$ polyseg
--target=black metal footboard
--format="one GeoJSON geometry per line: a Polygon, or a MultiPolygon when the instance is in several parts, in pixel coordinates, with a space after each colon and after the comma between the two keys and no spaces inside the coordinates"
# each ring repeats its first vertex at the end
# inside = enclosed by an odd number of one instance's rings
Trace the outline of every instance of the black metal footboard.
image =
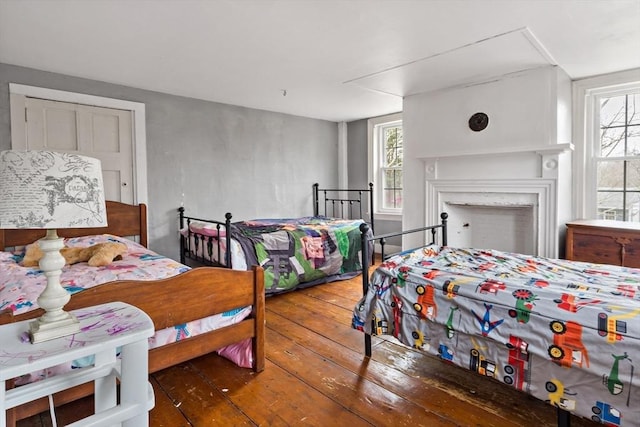
{"type": "MultiPolygon", "coordinates": [[[[385,254],[385,246],[387,238],[405,235],[419,232],[431,234],[431,241],[424,245],[435,244],[438,236],[438,231],[440,231],[440,238],[442,247],[447,245],[447,224],[448,214],[444,212],[440,214],[441,223],[437,225],[433,225],[415,229],[369,237],[366,235],[370,227],[365,223],[360,225],[361,237],[362,241],[361,245],[362,251],[362,264],[363,272],[362,277],[363,285],[363,296],[366,296],[369,286],[369,276],[368,271],[373,255],[368,253],[370,243],[373,242],[371,247],[375,248],[375,243],[379,244],[381,248],[381,258],[383,261],[390,256],[385,254]]],[[[371,348],[371,335],[365,333],[365,356],[370,357],[372,353],[371,348]]]]}
{"type": "Polygon", "coordinates": [[[189,260],[195,261],[197,265],[215,266],[219,267],[232,268],[231,251],[231,213],[225,213],[225,221],[211,220],[185,216],[183,207],[178,208],[179,216],[180,238],[180,262],[187,265],[189,260]],[[207,234],[193,230],[191,226],[195,221],[209,224],[212,232],[207,234]],[[220,258],[224,255],[223,259],[220,258]]]}

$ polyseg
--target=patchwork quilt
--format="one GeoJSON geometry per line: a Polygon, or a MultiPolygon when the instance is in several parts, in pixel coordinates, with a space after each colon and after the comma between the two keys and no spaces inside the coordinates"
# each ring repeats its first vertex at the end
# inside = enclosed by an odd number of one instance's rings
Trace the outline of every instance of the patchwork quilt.
{"type": "Polygon", "coordinates": [[[233,238],[239,242],[243,249],[246,258],[245,265],[261,265],[265,271],[265,288],[268,295],[328,281],[353,277],[361,272],[361,235],[359,227],[363,220],[338,219],[319,216],[288,219],[260,219],[249,221],[237,222],[232,225],[233,238]]]}
{"type": "Polygon", "coordinates": [[[395,255],[379,265],[370,278],[368,292],[354,309],[352,327],[374,335],[392,335],[405,345],[421,349],[450,363],[494,379],[572,413],[611,426],[640,426],[640,377],[634,366],[640,363],[640,269],[535,257],[498,251],[429,246],[395,255]]]}

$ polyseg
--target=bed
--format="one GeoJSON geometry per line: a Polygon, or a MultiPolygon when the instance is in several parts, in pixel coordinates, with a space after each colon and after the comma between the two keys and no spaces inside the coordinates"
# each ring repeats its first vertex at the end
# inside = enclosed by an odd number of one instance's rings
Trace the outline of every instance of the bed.
{"type": "MultiPolygon", "coordinates": [[[[405,345],[420,349],[448,363],[465,368],[529,394],[558,408],[558,425],[569,425],[569,413],[611,426],[640,426],[640,377],[633,371],[640,349],[640,269],[545,258],[485,249],[454,248],[446,245],[446,213],[441,224],[409,231],[427,234],[426,246],[386,256],[369,277],[363,274],[363,297],[354,308],[352,327],[365,333],[365,354],[371,356],[371,335],[392,335],[405,345]],[[443,245],[436,242],[435,233],[444,236],[443,245]]],[[[362,239],[383,240],[391,235],[368,237],[364,233],[362,239]]]]}
{"type": "Polygon", "coordinates": [[[192,265],[216,265],[244,271],[252,265],[260,265],[264,270],[266,296],[336,280],[351,278],[361,273],[360,253],[361,237],[359,226],[365,223],[365,211],[369,209],[369,228],[373,229],[372,183],[367,189],[321,189],[318,184],[313,184],[313,216],[298,218],[258,219],[232,222],[232,215],[227,213],[224,220],[204,219],[186,216],[184,207],[179,207],[181,255],[181,262],[192,265]]]}
{"type": "MultiPolygon", "coordinates": [[[[147,251],[147,212],[144,203],[136,206],[107,201],[108,227],[95,229],[73,229],[59,230],[59,235],[66,238],[71,245],[87,235],[94,239],[117,239],[121,236],[138,239],[138,243],[128,240],[129,250],[137,252],[149,262],[164,260],[177,269],[160,280],[146,277],[136,269],[129,275],[120,275],[126,269],[130,259],[125,256],[122,261],[115,261],[105,269],[110,269],[114,278],[127,278],[102,284],[79,291],[76,286],[93,274],[86,265],[75,264],[85,270],[83,278],[76,283],[65,279],[70,272],[69,267],[65,267],[62,278],[64,286],[73,293],[64,310],[73,310],[111,301],[121,301],[134,305],[146,312],[154,322],[156,334],[150,341],[149,362],[150,373],[217,350],[234,350],[234,343],[246,343],[249,339],[253,369],[257,372],[264,370],[264,287],[263,270],[258,267],[243,271],[211,267],[191,268],[147,251]],[[200,328],[200,334],[187,337],[185,325],[201,325],[200,321],[218,329],[200,328]],[[154,343],[161,331],[172,331],[177,339],[160,343],[154,343]],[[234,315],[245,310],[246,317],[240,317],[218,324],[216,319],[234,315]],[[166,303],[178,300],[182,303],[166,303]]],[[[6,298],[0,298],[0,307],[4,308],[0,316],[0,324],[35,318],[44,313],[25,298],[14,299],[10,304],[6,298]]],[[[44,230],[0,230],[0,249],[15,248],[29,244],[44,236],[44,230]]],[[[8,414],[9,425],[20,420],[48,409],[46,398],[16,408],[8,414]]],[[[56,406],[93,393],[93,385],[89,383],[55,395],[56,406]]],[[[18,269],[17,262],[20,258],[16,253],[0,252],[0,268],[18,269]]],[[[5,277],[16,272],[0,272],[5,277]]],[[[11,286],[0,286],[0,292],[7,289],[11,286]]],[[[37,269],[31,269],[30,275],[37,274],[37,269]]]]}

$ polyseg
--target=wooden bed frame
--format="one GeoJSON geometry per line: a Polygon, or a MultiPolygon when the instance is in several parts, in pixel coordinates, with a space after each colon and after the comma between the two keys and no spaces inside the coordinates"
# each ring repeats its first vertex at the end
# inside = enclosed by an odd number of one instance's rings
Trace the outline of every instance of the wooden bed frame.
{"type": "MultiPolygon", "coordinates": [[[[165,328],[250,305],[254,306],[252,314],[241,322],[170,344],[149,350],[149,371],[155,372],[176,364],[186,361],[248,338],[252,338],[253,360],[253,369],[257,372],[263,371],[265,364],[264,342],[265,332],[265,298],[263,270],[258,266],[249,271],[241,271],[211,267],[199,267],[170,278],[154,281],[119,281],[102,284],[73,295],[64,310],[72,310],[112,301],[121,301],[135,306],[146,312],[152,318],[156,331],[165,328]],[[166,302],[175,299],[177,295],[191,303],[173,305],[166,302]]],[[[107,201],[108,227],[92,229],[68,229],[59,231],[59,236],[68,237],[106,233],[122,236],[138,236],[140,244],[147,245],[147,225],[146,206],[142,204],[136,206],[107,201]]],[[[0,249],[29,244],[44,236],[44,230],[0,230],[0,249]]],[[[17,420],[24,419],[48,409],[48,399],[41,399],[10,410],[7,415],[7,425],[14,425],[17,420]]],[[[93,383],[88,383],[53,395],[56,406],[93,394],[93,383]]],[[[35,318],[43,314],[42,308],[14,316],[10,311],[0,312],[0,324],[35,318]]]]}
{"type": "MultiPolygon", "coordinates": [[[[373,233],[374,229],[373,183],[369,183],[367,189],[342,189],[320,188],[318,182],[312,185],[313,216],[325,216],[339,218],[359,219],[364,217],[367,209],[369,213],[369,226],[373,233]]],[[[207,236],[191,231],[189,226],[193,222],[204,222],[212,224],[218,232],[231,229],[232,213],[225,213],[225,220],[215,220],[198,218],[185,215],[185,207],[178,208],[180,230],[186,229],[188,234],[180,236],[180,262],[186,264],[190,261],[195,261],[196,265],[203,265],[232,268],[231,251],[225,251],[225,260],[211,259],[196,255],[190,246],[193,238],[196,245],[206,245],[210,248],[209,253],[213,253],[211,247],[216,246],[218,254],[222,253],[221,248],[224,240],[224,248],[231,248],[231,233],[226,233],[223,239],[207,236]]]]}

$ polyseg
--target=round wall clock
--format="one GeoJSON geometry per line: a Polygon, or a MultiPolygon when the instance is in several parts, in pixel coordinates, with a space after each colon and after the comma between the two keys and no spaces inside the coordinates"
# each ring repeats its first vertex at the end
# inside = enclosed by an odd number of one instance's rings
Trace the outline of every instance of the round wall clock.
{"type": "Polygon", "coordinates": [[[469,120],[468,124],[470,129],[476,132],[484,130],[487,126],[489,122],[489,119],[486,113],[479,112],[472,115],[469,120]]]}

